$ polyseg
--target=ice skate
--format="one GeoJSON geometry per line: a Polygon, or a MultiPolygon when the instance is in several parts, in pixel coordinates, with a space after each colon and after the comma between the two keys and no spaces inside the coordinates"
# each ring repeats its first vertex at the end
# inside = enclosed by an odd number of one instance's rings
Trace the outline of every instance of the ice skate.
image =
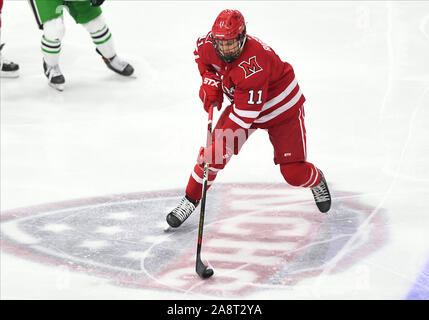
{"type": "Polygon", "coordinates": [[[194,211],[197,206],[198,206],[198,202],[195,202],[190,199],[186,196],[181,200],[181,201],[178,206],[169,213],[166,218],[168,225],[174,228],[176,228],[180,226],[194,211]]]}
{"type": "Polygon", "coordinates": [[[109,59],[105,58],[98,49],[96,49],[97,53],[98,53],[102,56],[103,60],[104,61],[108,68],[117,73],[124,76],[129,76],[133,74],[134,70],[134,69],[130,64],[125,61],[122,60],[116,55],[109,59]]]}
{"type": "Polygon", "coordinates": [[[3,59],[1,52],[5,44],[1,44],[0,47],[0,77],[5,78],[15,78],[19,76],[19,65],[15,63],[5,59],[3,59]]]}
{"type": "Polygon", "coordinates": [[[49,82],[48,82],[50,86],[59,91],[63,91],[65,86],[65,79],[60,69],[59,70],[59,65],[52,66],[48,65],[44,60],[43,63],[44,72],[49,82]]]}
{"type": "Polygon", "coordinates": [[[321,174],[321,179],[318,185],[312,188],[311,189],[312,192],[317,206],[320,212],[324,213],[328,212],[331,206],[331,198],[327,183],[321,170],[319,170],[320,176],[321,174]]]}

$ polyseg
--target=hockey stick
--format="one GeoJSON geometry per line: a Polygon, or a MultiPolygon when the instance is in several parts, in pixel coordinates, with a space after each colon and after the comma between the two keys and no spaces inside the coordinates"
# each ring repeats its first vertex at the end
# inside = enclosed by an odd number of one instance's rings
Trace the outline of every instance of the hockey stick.
{"type": "MultiPolygon", "coordinates": [[[[204,220],[206,199],[208,179],[208,175],[209,163],[204,163],[204,174],[202,192],[201,206],[199,227],[198,238],[197,250],[196,257],[196,272],[200,277],[205,279],[211,277],[214,273],[213,269],[209,268],[205,265],[203,263],[201,259],[201,252],[203,232],[204,220]]],[[[206,147],[209,147],[211,140],[212,127],[213,113],[213,106],[210,106],[209,110],[208,121],[207,138],[206,147]]]]}

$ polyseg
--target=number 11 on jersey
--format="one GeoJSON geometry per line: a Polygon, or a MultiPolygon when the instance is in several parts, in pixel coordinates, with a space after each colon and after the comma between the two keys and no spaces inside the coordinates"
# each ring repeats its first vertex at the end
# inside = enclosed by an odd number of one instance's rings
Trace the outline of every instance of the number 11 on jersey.
{"type": "Polygon", "coordinates": [[[262,102],[262,90],[259,90],[257,91],[258,97],[257,101],[255,103],[254,96],[254,90],[249,90],[249,101],[246,103],[254,105],[255,104],[261,104],[262,102]]]}

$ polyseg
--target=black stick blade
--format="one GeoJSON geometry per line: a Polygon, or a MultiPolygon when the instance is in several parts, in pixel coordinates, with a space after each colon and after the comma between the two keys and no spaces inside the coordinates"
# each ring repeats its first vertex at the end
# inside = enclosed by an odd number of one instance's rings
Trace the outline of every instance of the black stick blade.
{"type": "Polygon", "coordinates": [[[214,273],[213,269],[209,268],[203,264],[201,260],[199,259],[198,258],[196,265],[196,272],[201,278],[206,279],[211,277],[214,273]]]}

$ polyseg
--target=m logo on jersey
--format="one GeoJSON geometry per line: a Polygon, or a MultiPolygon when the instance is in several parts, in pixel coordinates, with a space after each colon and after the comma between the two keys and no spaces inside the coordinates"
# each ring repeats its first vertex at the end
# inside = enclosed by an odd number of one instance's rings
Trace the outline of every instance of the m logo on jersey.
{"type": "Polygon", "coordinates": [[[256,60],[256,56],[252,57],[251,57],[248,62],[244,61],[239,64],[240,67],[244,70],[245,74],[245,78],[247,78],[258,72],[263,70],[258,64],[256,60]]]}

